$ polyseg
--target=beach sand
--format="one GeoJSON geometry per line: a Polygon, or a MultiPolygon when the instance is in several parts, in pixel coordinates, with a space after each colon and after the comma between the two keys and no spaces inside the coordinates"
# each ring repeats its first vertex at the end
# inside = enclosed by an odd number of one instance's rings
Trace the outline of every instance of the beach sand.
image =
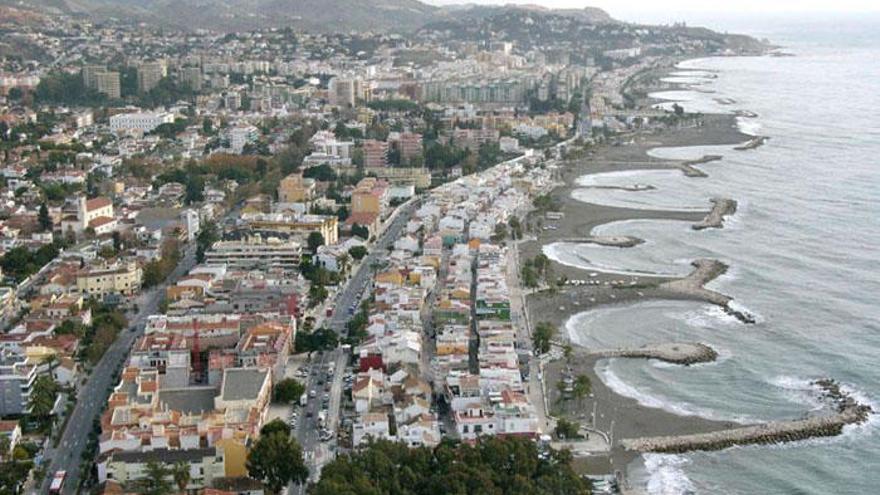
{"type": "MultiPolygon", "coordinates": [[[[565,184],[553,191],[552,195],[558,202],[564,217],[558,220],[541,220],[544,225],[556,225],[555,231],[533,228],[530,233],[538,239],[519,243],[520,259],[525,260],[540,254],[542,246],[567,239],[588,237],[595,226],[611,222],[634,219],[669,219],[689,221],[695,223],[702,221],[712,207],[707,204],[706,211],[684,212],[622,208],[585,203],[571,198],[571,191],[577,188],[576,179],[587,174],[643,169],[681,169],[681,162],[648,157],[647,150],[661,146],[739,145],[752,138],[737,129],[735,115],[705,115],[703,126],[665,130],[654,134],[634,135],[620,139],[625,144],[597,146],[587,158],[565,163],[559,179],[565,184]]],[[[588,424],[595,404],[597,412],[595,425],[600,431],[609,432],[614,421],[612,453],[609,457],[595,456],[578,459],[578,464],[586,473],[601,473],[623,471],[638,455],[621,449],[619,439],[647,436],[688,434],[713,431],[738,426],[733,423],[709,420],[693,416],[683,416],[641,405],[636,400],[616,394],[600,380],[595,370],[599,357],[580,357],[569,364],[559,359],[546,367],[545,376],[551,411],[565,406],[570,416],[588,424]],[[576,404],[559,405],[555,386],[559,379],[561,370],[569,365],[573,374],[587,374],[592,382],[593,396],[576,404]]],[[[679,279],[667,277],[638,277],[585,270],[553,262],[551,268],[555,276],[563,275],[570,279],[598,280],[601,285],[566,286],[552,294],[547,291],[532,293],[526,298],[532,323],[547,321],[560,328],[559,340],[568,340],[563,326],[572,315],[606,304],[622,304],[649,299],[702,299],[698,293],[672,290],[665,283],[679,279]],[[613,287],[611,281],[623,281],[625,285],[613,287]]],[[[722,162],[698,164],[701,170],[711,175],[711,168],[722,162]]],[[[540,215],[536,212],[530,216],[529,223],[535,225],[540,215]]]]}

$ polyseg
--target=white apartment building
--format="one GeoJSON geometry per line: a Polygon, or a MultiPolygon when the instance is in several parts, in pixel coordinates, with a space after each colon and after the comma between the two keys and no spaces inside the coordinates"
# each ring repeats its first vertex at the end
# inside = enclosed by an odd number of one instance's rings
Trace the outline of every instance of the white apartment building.
{"type": "Polygon", "coordinates": [[[145,133],[150,132],[162,124],[170,123],[174,123],[174,115],[169,112],[133,112],[114,115],[110,117],[110,130],[116,133],[136,132],[145,133]]]}
{"type": "Polygon", "coordinates": [[[217,241],[209,251],[205,253],[205,262],[209,265],[226,265],[232,268],[238,268],[242,269],[278,267],[286,269],[295,269],[299,265],[303,249],[299,243],[291,241],[287,241],[271,237],[263,240],[259,235],[239,241],[217,241]]]}

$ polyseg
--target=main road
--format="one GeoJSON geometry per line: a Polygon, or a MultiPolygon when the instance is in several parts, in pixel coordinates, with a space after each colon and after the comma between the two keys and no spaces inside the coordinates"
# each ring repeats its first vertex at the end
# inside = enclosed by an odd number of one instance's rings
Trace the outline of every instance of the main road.
{"type": "MultiPolygon", "coordinates": [[[[44,452],[44,458],[50,460],[47,473],[39,493],[47,493],[53,474],[60,470],[66,471],[67,477],[64,485],[63,494],[76,494],[81,477],[82,456],[87,446],[90,434],[96,421],[100,416],[118,377],[117,373],[125,363],[135,340],[143,334],[145,322],[148,316],[158,313],[158,306],[165,288],[190,270],[195,264],[195,244],[189,244],[186,249],[184,255],[171,275],[160,285],[141,293],[136,300],[138,312],[129,322],[129,329],[122,329],[118,337],[91,371],[85,383],[78,389],[76,403],[57,447],[48,446],[44,452]]],[[[92,462],[89,458],[87,465],[92,462]]]]}
{"type": "MultiPolygon", "coordinates": [[[[87,447],[89,436],[100,417],[112,389],[117,383],[117,373],[124,365],[137,338],[143,335],[145,322],[148,316],[159,313],[158,308],[166,287],[174,283],[196,265],[196,243],[188,243],[185,248],[183,255],[176,268],[160,285],[142,292],[135,301],[138,312],[129,322],[129,329],[123,329],[118,337],[90,372],[85,382],[77,391],[77,400],[57,447],[50,445],[44,449],[43,455],[49,462],[45,478],[38,491],[33,491],[29,493],[48,493],[49,485],[55,472],[62,470],[68,474],[63,489],[64,494],[76,494],[81,480],[83,461],[82,457],[87,447]]],[[[238,214],[239,208],[235,207],[217,224],[222,225],[228,218],[233,218],[238,214]]],[[[93,459],[88,459],[85,465],[90,465],[93,459]]]]}
{"type": "Polygon", "coordinates": [[[402,231],[421,202],[419,197],[400,206],[389,220],[383,232],[381,232],[378,239],[373,245],[368,255],[364,257],[359,266],[345,287],[336,297],[333,314],[327,322],[326,326],[341,335],[346,329],[346,324],[350,319],[349,309],[353,307],[356,312],[357,306],[372,276],[372,267],[387,258],[388,250],[399,237],[402,231]]]}

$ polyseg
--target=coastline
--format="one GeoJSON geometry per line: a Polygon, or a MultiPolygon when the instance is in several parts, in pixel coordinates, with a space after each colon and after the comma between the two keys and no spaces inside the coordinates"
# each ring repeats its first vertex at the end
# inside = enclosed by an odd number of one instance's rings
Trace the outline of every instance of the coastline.
{"type": "MultiPolygon", "coordinates": [[[[705,211],[676,211],[624,208],[582,202],[571,197],[571,192],[579,187],[575,180],[583,175],[628,170],[680,170],[688,176],[705,176],[706,172],[696,167],[722,159],[712,155],[695,160],[679,161],[651,157],[647,153],[651,148],[671,146],[739,145],[754,138],[738,130],[736,115],[704,114],[704,126],[670,129],[657,133],[631,135],[632,143],[620,146],[598,145],[589,158],[568,162],[560,170],[560,185],[551,192],[562,214],[554,230],[537,229],[536,239],[518,242],[520,260],[529,259],[542,253],[542,246],[558,242],[594,239],[593,228],[611,222],[638,219],[664,219],[688,221],[693,225],[702,224],[718,207],[709,204],[705,211]]],[[[609,356],[589,352],[598,350],[578,348],[578,359],[567,364],[559,360],[546,364],[548,403],[555,404],[559,394],[553,386],[566,366],[575,374],[586,374],[592,382],[592,394],[580,407],[580,418],[588,422],[595,407],[597,412],[593,425],[595,429],[611,433],[612,447],[608,456],[596,455],[578,459],[580,467],[587,473],[625,473],[627,466],[641,454],[622,448],[617,438],[688,435],[730,429],[742,425],[738,423],[681,415],[655,407],[648,407],[631,398],[619,394],[604,383],[597,372],[597,366],[609,356]]],[[[564,329],[565,322],[576,314],[610,304],[624,304],[647,300],[699,300],[727,307],[730,297],[704,288],[704,284],[724,271],[727,267],[704,260],[706,264],[685,277],[623,275],[579,268],[551,261],[552,273],[574,280],[590,279],[592,284],[562,286],[557,293],[533,292],[527,296],[529,317],[532,322],[548,321],[560,329],[557,340],[571,341],[564,329]]],[[[539,214],[533,211],[528,223],[536,222],[539,214]]],[[[613,359],[629,359],[633,357],[617,357],[613,359]]],[[[619,249],[628,249],[625,243],[619,249]]]]}

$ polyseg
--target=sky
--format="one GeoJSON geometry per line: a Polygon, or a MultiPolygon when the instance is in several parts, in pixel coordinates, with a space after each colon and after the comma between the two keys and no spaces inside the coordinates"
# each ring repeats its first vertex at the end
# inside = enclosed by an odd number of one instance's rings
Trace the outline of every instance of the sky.
{"type": "Polygon", "coordinates": [[[623,21],[656,23],[682,21],[704,22],[709,19],[727,17],[740,17],[798,14],[834,14],[841,15],[862,12],[880,13],[880,0],[738,0],[734,2],[721,0],[547,0],[427,0],[427,3],[440,4],[474,3],[489,4],[516,3],[535,4],[556,8],[581,8],[585,6],[595,6],[605,10],[614,17],[623,21]]]}

